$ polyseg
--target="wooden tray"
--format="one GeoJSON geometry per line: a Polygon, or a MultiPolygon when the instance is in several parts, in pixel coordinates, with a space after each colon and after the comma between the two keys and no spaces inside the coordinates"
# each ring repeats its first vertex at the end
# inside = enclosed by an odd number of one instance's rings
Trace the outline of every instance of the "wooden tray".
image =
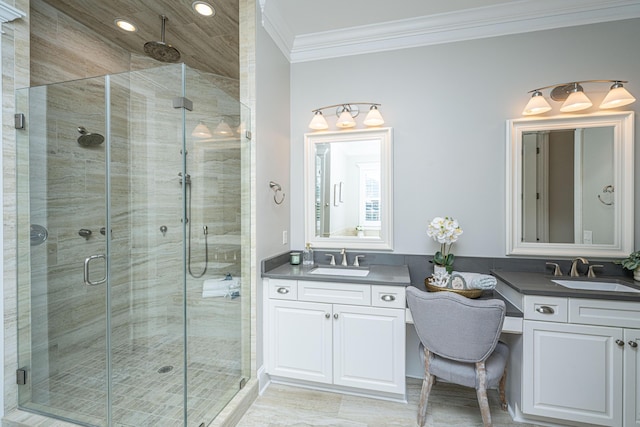
{"type": "Polygon", "coordinates": [[[426,288],[429,292],[433,292],[446,291],[456,293],[465,297],[473,299],[477,298],[481,296],[483,291],[482,289],[469,289],[459,290],[446,287],[440,287],[430,284],[430,277],[425,279],[425,284],[426,288]]]}

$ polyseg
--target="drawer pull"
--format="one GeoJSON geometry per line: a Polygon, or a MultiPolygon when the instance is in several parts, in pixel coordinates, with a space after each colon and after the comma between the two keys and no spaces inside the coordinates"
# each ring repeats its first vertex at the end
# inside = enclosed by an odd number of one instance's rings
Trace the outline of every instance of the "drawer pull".
{"type": "Polygon", "coordinates": [[[325,313],[325,318],[329,319],[331,316],[329,313],[325,313]]]}
{"type": "Polygon", "coordinates": [[[625,343],[623,343],[625,342],[619,339],[616,339],[615,342],[619,347],[623,347],[625,343]]]}
{"type": "Polygon", "coordinates": [[[277,293],[282,294],[288,294],[290,292],[288,288],[282,287],[281,287],[277,289],[277,293]]]}
{"type": "Polygon", "coordinates": [[[536,311],[542,314],[554,314],[555,312],[553,308],[548,306],[540,306],[535,308],[536,311]]]}
{"type": "Polygon", "coordinates": [[[395,296],[386,294],[381,296],[381,300],[385,301],[386,302],[391,302],[396,300],[395,296]]]}
{"type": "Polygon", "coordinates": [[[338,317],[339,317],[337,313],[336,313],[333,315],[334,319],[338,319],[338,317]]]}
{"type": "Polygon", "coordinates": [[[630,347],[635,348],[639,347],[638,346],[637,342],[635,341],[631,341],[631,339],[628,343],[630,347]]]}

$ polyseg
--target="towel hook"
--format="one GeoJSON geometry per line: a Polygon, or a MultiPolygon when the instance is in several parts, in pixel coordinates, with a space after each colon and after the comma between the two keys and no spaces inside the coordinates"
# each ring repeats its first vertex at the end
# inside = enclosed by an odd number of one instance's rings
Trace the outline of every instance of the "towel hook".
{"type": "MultiPolygon", "coordinates": [[[[614,186],[612,185],[607,185],[603,188],[602,193],[614,193],[614,186]]],[[[610,206],[614,204],[614,202],[613,201],[607,202],[606,201],[602,199],[600,194],[597,195],[597,196],[600,202],[604,204],[605,205],[610,206]]]]}
{"type": "Polygon", "coordinates": [[[281,192],[282,188],[281,188],[280,184],[277,183],[271,180],[269,184],[270,188],[274,191],[274,202],[278,205],[282,204],[285,198],[285,194],[283,191],[280,199],[278,202],[278,193],[281,192]]]}

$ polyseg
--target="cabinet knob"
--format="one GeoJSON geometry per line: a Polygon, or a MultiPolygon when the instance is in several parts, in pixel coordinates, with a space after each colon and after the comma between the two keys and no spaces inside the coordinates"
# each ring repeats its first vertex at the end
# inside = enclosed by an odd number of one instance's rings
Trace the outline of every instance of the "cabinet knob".
{"type": "Polygon", "coordinates": [[[543,314],[554,314],[555,312],[553,308],[548,306],[540,306],[535,308],[536,311],[543,314]]]}
{"type": "Polygon", "coordinates": [[[632,340],[628,341],[629,346],[633,348],[637,348],[638,346],[637,342],[632,340]]]}
{"type": "Polygon", "coordinates": [[[336,313],[333,315],[334,319],[338,319],[338,317],[339,317],[337,313],[336,313]]]}
{"type": "Polygon", "coordinates": [[[282,294],[287,294],[289,293],[289,289],[284,287],[281,287],[277,289],[277,293],[282,294]]]}
{"type": "Polygon", "coordinates": [[[625,343],[623,343],[625,342],[619,339],[616,339],[615,343],[620,347],[623,347],[625,343]]]}
{"type": "Polygon", "coordinates": [[[330,313],[325,313],[325,318],[329,319],[331,317],[330,313]]]}
{"type": "Polygon", "coordinates": [[[396,300],[395,296],[386,294],[381,296],[381,299],[386,302],[391,302],[396,300]]]}

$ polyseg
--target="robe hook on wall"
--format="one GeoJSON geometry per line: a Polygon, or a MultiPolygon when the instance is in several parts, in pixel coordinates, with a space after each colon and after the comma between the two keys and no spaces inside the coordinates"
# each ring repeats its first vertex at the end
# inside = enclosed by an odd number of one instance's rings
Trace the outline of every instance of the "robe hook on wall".
{"type": "Polygon", "coordinates": [[[282,191],[281,185],[273,181],[270,181],[269,185],[270,187],[274,192],[274,202],[278,205],[282,204],[285,198],[285,194],[283,191],[280,200],[278,200],[278,193],[282,191]]]}

